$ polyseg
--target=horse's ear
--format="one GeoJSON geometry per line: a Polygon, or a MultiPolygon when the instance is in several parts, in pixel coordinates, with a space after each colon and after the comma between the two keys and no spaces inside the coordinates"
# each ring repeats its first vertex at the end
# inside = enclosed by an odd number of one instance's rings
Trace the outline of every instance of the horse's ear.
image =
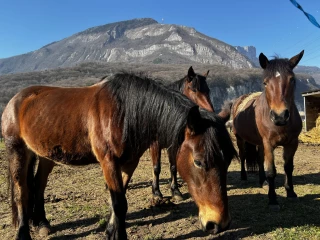
{"type": "Polygon", "coordinates": [[[189,111],[187,119],[187,127],[189,128],[191,135],[194,135],[197,131],[197,127],[201,121],[201,116],[199,110],[199,106],[193,106],[189,111]]]}
{"type": "Polygon", "coordinates": [[[207,77],[208,75],[210,70],[209,70],[202,76],[207,77]]]}
{"type": "Polygon", "coordinates": [[[269,61],[267,57],[262,53],[261,52],[259,56],[259,60],[260,66],[264,69],[265,69],[269,63],[269,61]]]}
{"type": "Polygon", "coordinates": [[[292,69],[297,66],[299,62],[303,56],[304,52],[304,51],[303,49],[300,53],[290,59],[289,61],[291,65],[292,69]]]}
{"type": "Polygon", "coordinates": [[[192,67],[191,65],[188,71],[188,81],[191,82],[192,80],[196,75],[192,67]]]}

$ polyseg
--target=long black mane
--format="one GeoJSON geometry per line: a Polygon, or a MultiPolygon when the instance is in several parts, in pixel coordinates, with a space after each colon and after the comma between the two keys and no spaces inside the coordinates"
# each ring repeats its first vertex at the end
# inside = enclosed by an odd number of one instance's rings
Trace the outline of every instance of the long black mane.
{"type": "Polygon", "coordinates": [[[184,88],[185,80],[186,77],[183,78],[177,81],[168,83],[167,86],[169,88],[177,91],[182,92],[184,88]]]}
{"type": "Polygon", "coordinates": [[[176,91],[168,88],[161,82],[152,80],[141,74],[137,75],[130,73],[118,73],[111,77],[109,81],[105,82],[106,86],[118,103],[118,110],[114,117],[116,124],[122,118],[124,123],[123,130],[123,142],[137,150],[148,147],[153,141],[158,140],[161,146],[165,148],[172,148],[177,151],[178,146],[174,146],[178,139],[182,139],[182,131],[185,127],[188,113],[190,108],[196,105],[188,99],[188,98],[176,91]]]}
{"type": "MultiPolygon", "coordinates": [[[[168,148],[169,153],[176,154],[184,138],[184,130],[187,124],[187,117],[191,108],[196,106],[194,103],[182,94],[174,90],[170,89],[162,83],[150,79],[144,76],[131,73],[118,73],[110,78],[104,84],[112,94],[117,102],[117,113],[114,114],[114,120],[117,124],[123,118],[123,142],[130,146],[135,150],[141,149],[142,150],[147,149],[153,141],[159,141],[161,148],[168,148]]],[[[231,140],[223,123],[215,114],[201,111],[201,115],[208,119],[213,125],[205,134],[205,141],[207,144],[207,152],[212,155],[216,152],[221,155],[220,150],[225,154],[232,154],[233,145],[231,144],[232,149],[224,150],[230,147],[231,140]],[[217,131],[222,140],[217,139],[217,131]],[[219,146],[218,142],[224,145],[219,146]]]]}
{"type": "MultiPolygon", "coordinates": [[[[205,130],[204,137],[204,141],[203,143],[206,154],[207,154],[206,159],[217,159],[222,157],[225,162],[226,160],[227,166],[229,166],[233,158],[238,156],[231,139],[229,134],[225,126],[225,122],[215,113],[202,109],[200,109],[200,113],[202,118],[210,122],[210,127],[205,130]]],[[[213,162],[209,162],[208,165],[209,168],[216,164],[213,162]]]]}

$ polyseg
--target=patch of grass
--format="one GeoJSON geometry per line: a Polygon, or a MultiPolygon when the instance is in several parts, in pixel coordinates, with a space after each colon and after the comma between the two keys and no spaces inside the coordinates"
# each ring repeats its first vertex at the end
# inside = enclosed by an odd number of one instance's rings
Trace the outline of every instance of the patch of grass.
{"type": "Polygon", "coordinates": [[[0,141],[0,150],[5,150],[5,145],[3,140],[1,143],[0,141]]]}
{"type": "Polygon", "coordinates": [[[158,235],[149,234],[143,237],[145,238],[142,239],[147,240],[157,240],[162,239],[162,237],[158,235]]]}
{"type": "Polygon", "coordinates": [[[98,223],[99,227],[105,227],[107,223],[107,222],[105,218],[101,219],[100,219],[98,223]]]}
{"type": "Polygon", "coordinates": [[[275,240],[289,240],[302,239],[306,239],[313,240],[320,239],[320,227],[312,225],[304,225],[306,226],[302,226],[291,228],[278,229],[272,234],[275,240]]]}

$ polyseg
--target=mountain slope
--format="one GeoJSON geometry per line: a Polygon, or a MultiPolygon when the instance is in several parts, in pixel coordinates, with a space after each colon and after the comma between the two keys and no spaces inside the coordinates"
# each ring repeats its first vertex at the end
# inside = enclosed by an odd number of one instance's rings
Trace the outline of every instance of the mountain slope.
{"type": "Polygon", "coordinates": [[[160,24],[154,20],[149,18],[144,18],[108,24],[88,29],[56,42],[51,43],[35,51],[20,55],[4,59],[0,59],[0,74],[13,73],[73,66],[79,63],[96,61],[107,62],[150,63],[156,64],[161,63],[173,64],[180,63],[192,63],[215,64],[227,66],[235,69],[244,68],[252,68],[253,64],[249,59],[240,53],[232,46],[198,32],[193,28],[171,24],[160,24]]]}
{"type": "MultiPolygon", "coordinates": [[[[4,75],[0,77],[0,114],[9,100],[21,89],[32,85],[77,86],[84,86],[91,85],[98,82],[102,77],[116,73],[123,70],[129,71],[144,72],[150,77],[170,82],[178,80],[187,74],[190,64],[141,64],[119,63],[95,63],[92,62],[80,64],[74,67],[63,68],[41,71],[36,71],[25,73],[20,73],[4,75]]],[[[255,68],[251,69],[231,69],[224,66],[200,64],[194,64],[193,67],[196,72],[201,74],[210,70],[207,80],[210,90],[210,97],[214,105],[214,108],[218,111],[225,100],[229,100],[251,92],[263,91],[262,69],[255,68]]],[[[295,91],[295,98],[299,111],[303,110],[304,104],[301,93],[310,90],[320,88],[309,74],[296,74],[297,78],[297,85],[295,91]]]]}

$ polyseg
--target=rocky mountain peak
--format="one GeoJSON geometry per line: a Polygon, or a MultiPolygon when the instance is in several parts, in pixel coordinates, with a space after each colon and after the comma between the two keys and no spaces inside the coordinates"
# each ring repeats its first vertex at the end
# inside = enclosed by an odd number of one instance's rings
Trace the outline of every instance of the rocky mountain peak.
{"type": "Polygon", "coordinates": [[[5,59],[0,59],[0,74],[30,71],[72,66],[84,62],[116,62],[139,63],[151,63],[156,64],[161,63],[174,64],[181,63],[192,64],[197,63],[222,65],[230,67],[234,69],[245,68],[251,68],[255,65],[246,57],[232,46],[213,38],[207,36],[190,27],[171,24],[161,24],[150,18],[141,18],[125,21],[117,22],[91,28],[75,34],[60,41],[54,42],[32,52],[5,59]]]}

